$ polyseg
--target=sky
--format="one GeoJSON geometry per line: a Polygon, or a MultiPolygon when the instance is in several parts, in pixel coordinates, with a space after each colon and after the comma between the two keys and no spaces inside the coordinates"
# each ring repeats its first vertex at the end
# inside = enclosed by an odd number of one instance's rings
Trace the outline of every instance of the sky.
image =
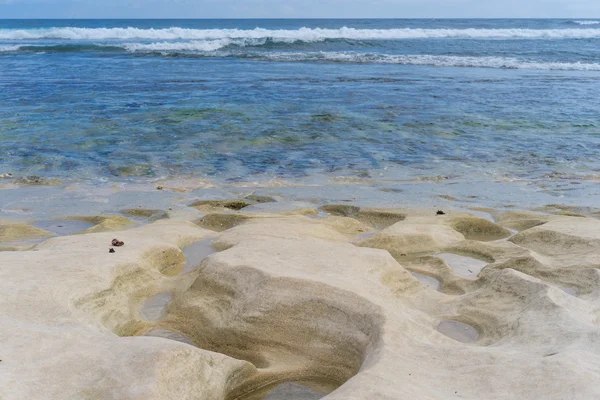
{"type": "Polygon", "coordinates": [[[600,18],[600,0],[0,0],[0,18],[253,18],[600,18]]]}

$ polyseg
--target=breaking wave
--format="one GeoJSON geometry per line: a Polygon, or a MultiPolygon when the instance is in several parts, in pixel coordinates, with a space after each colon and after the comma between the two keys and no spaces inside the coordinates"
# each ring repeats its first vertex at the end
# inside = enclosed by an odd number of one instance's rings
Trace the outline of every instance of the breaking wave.
{"type": "Polygon", "coordinates": [[[492,57],[450,56],[428,55],[400,55],[357,53],[331,52],[305,53],[281,52],[279,53],[266,53],[249,57],[282,62],[320,61],[350,63],[371,63],[426,66],[451,67],[489,68],[504,69],[547,70],[578,71],[600,71],[600,63],[583,63],[543,62],[520,60],[516,58],[492,57]]]}
{"type": "Polygon", "coordinates": [[[575,24],[580,25],[586,26],[591,25],[596,25],[600,24],[600,21],[596,20],[581,20],[577,21],[573,21],[575,24]]]}
{"type": "MultiPolygon", "coordinates": [[[[270,38],[276,41],[284,42],[305,41],[310,42],[330,39],[387,40],[433,38],[476,38],[537,39],[559,39],[600,38],[600,29],[581,28],[575,29],[480,29],[473,28],[465,29],[414,29],[410,28],[394,29],[358,29],[345,27],[339,29],[303,28],[292,30],[274,30],[259,28],[250,30],[228,29],[190,29],[174,27],[165,29],[114,28],[93,28],[58,27],[43,29],[0,29],[0,40],[139,40],[205,40],[228,39],[261,39],[270,38]]],[[[582,22],[597,22],[595,21],[578,21],[582,22]]]]}
{"type": "Polygon", "coordinates": [[[21,47],[22,46],[16,45],[0,45],[0,52],[11,52],[18,51],[21,47]]]}
{"type": "Polygon", "coordinates": [[[143,43],[131,43],[123,44],[122,47],[128,51],[137,52],[146,52],[153,51],[158,52],[173,51],[196,52],[200,51],[205,52],[215,51],[230,46],[237,46],[241,47],[252,46],[261,46],[267,43],[267,39],[219,39],[215,40],[192,41],[186,42],[161,42],[145,44],[143,43]]]}
{"type": "Polygon", "coordinates": [[[260,47],[265,44],[266,40],[241,40],[223,39],[206,41],[141,43],[130,43],[110,45],[65,45],[35,46],[28,45],[12,46],[0,46],[0,52],[33,52],[37,53],[90,51],[111,52],[128,52],[142,55],[178,57],[185,58],[238,58],[277,62],[322,62],[368,64],[388,64],[445,67],[483,68],[537,70],[581,71],[600,71],[600,63],[568,62],[549,62],[533,60],[525,60],[513,57],[483,56],[464,56],[413,54],[415,55],[350,52],[320,51],[299,52],[289,51],[265,51],[253,50],[252,46],[260,47]]]}

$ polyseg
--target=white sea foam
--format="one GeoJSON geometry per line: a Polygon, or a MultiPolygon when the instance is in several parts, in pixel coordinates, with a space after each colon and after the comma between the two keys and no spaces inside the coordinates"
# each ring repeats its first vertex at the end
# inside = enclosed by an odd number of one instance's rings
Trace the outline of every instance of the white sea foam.
{"type": "Polygon", "coordinates": [[[73,40],[203,40],[230,39],[262,39],[269,38],[275,41],[285,42],[302,41],[320,41],[330,39],[350,39],[361,40],[394,39],[447,38],[504,38],[541,39],[600,38],[600,29],[581,28],[575,29],[412,29],[408,28],[398,29],[358,29],[345,27],[340,29],[302,28],[295,30],[272,30],[260,28],[249,30],[227,29],[189,29],[176,27],[165,29],[111,28],[82,28],[67,27],[63,28],[31,29],[6,29],[0,30],[0,40],[29,40],[50,39],[73,40]]]}
{"type": "Polygon", "coordinates": [[[461,56],[419,55],[398,55],[363,53],[335,52],[314,52],[310,53],[290,52],[255,54],[257,58],[280,62],[317,61],[357,63],[372,63],[425,66],[452,67],[490,68],[503,69],[546,70],[579,71],[600,71],[600,63],[584,63],[578,62],[574,63],[530,61],[507,57],[483,57],[461,56]]]}
{"type": "Polygon", "coordinates": [[[3,52],[11,52],[18,51],[21,47],[22,46],[16,45],[0,45],[0,53],[3,52]]]}
{"type": "Polygon", "coordinates": [[[166,42],[166,41],[147,44],[145,43],[128,43],[121,45],[127,50],[133,52],[153,51],[162,52],[171,52],[175,51],[192,52],[206,52],[215,51],[233,45],[242,47],[247,46],[259,46],[266,43],[266,39],[218,39],[214,40],[200,40],[184,42],[166,42]]]}
{"type": "Polygon", "coordinates": [[[596,25],[600,24],[600,21],[596,20],[581,20],[577,21],[572,21],[576,24],[581,25],[596,25]]]}

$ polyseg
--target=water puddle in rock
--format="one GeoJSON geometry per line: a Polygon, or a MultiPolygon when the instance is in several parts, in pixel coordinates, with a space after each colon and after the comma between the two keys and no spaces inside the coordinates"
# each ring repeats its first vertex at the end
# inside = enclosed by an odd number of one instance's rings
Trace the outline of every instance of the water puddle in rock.
{"type": "Polygon", "coordinates": [[[426,275],[410,271],[412,275],[416,278],[423,284],[426,286],[435,290],[439,290],[440,286],[440,281],[437,279],[433,277],[426,275]]]}
{"type": "Polygon", "coordinates": [[[95,225],[88,222],[76,220],[47,220],[45,221],[37,221],[31,224],[33,226],[50,232],[55,234],[59,236],[64,236],[73,234],[85,230],[95,225]]]}
{"type": "MultiPolygon", "coordinates": [[[[215,238],[211,237],[194,243],[183,248],[182,251],[186,259],[186,264],[183,270],[171,271],[167,271],[166,275],[171,276],[175,276],[189,271],[198,266],[203,259],[217,251],[211,246],[215,238]]],[[[142,308],[141,313],[147,320],[154,321],[159,320],[162,316],[169,303],[173,300],[173,295],[169,292],[162,292],[146,300],[142,308]]]]}
{"type": "Polygon", "coordinates": [[[444,320],[438,325],[436,329],[441,333],[457,341],[464,343],[472,343],[476,341],[479,337],[478,331],[473,327],[464,323],[456,321],[450,320],[444,320]]]}
{"type": "Polygon", "coordinates": [[[321,399],[324,395],[313,390],[305,386],[295,383],[291,382],[287,382],[278,386],[272,391],[264,397],[264,400],[316,400],[321,399]]]}
{"type": "Polygon", "coordinates": [[[194,343],[186,336],[180,333],[175,332],[164,329],[157,328],[150,331],[143,336],[159,337],[176,341],[188,344],[194,346],[194,343]]]}
{"type": "Polygon", "coordinates": [[[466,212],[472,215],[489,221],[495,223],[495,220],[493,216],[488,212],[486,212],[478,210],[468,209],[458,208],[458,210],[461,210],[466,212]]]}
{"type": "Polygon", "coordinates": [[[379,232],[375,231],[370,231],[372,232],[368,232],[362,233],[356,236],[356,239],[352,242],[357,243],[367,239],[377,234],[379,232]]]}
{"type": "Polygon", "coordinates": [[[578,292],[574,289],[567,287],[560,287],[561,290],[566,293],[572,296],[576,297],[578,296],[578,292]]]}
{"type": "Polygon", "coordinates": [[[142,308],[142,314],[147,320],[152,321],[156,321],[160,319],[164,311],[173,298],[173,295],[169,292],[164,292],[156,295],[146,300],[142,308]]]}
{"type": "Polygon", "coordinates": [[[184,273],[189,271],[199,265],[202,260],[212,254],[216,253],[216,250],[211,246],[215,238],[209,238],[194,243],[182,249],[184,255],[186,259],[186,264],[183,271],[184,273]]]}
{"type": "Polygon", "coordinates": [[[487,262],[468,257],[461,256],[454,254],[446,253],[436,255],[436,257],[443,259],[456,274],[464,278],[473,280],[477,278],[478,275],[481,271],[487,264],[487,262]]]}
{"type": "Polygon", "coordinates": [[[512,233],[507,237],[500,240],[505,241],[507,241],[520,232],[517,230],[505,227],[503,227],[512,233]]]}
{"type": "Polygon", "coordinates": [[[317,209],[317,217],[323,218],[328,217],[332,216],[331,215],[330,213],[323,211],[319,209],[317,209]]]}

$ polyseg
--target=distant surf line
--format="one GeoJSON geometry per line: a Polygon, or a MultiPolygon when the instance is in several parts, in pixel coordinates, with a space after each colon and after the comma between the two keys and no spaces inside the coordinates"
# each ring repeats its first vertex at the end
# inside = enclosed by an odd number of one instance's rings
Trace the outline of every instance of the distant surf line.
{"type": "Polygon", "coordinates": [[[397,28],[393,29],[360,29],[344,27],[339,29],[309,28],[305,27],[291,30],[258,28],[245,30],[241,29],[193,29],[174,27],[161,29],[119,28],[95,28],[56,27],[41,29],[0,29],[0,40],[8,41],[39,40],[205,40],[228,39],[269,39],[277,41],[320,41],[330,39],[385,40],[462,38],[467,39],[572,39],[600,38],[600,29],[591,28],[563,29],[482,29],[478,28],[456,29],[397,28]]]}

